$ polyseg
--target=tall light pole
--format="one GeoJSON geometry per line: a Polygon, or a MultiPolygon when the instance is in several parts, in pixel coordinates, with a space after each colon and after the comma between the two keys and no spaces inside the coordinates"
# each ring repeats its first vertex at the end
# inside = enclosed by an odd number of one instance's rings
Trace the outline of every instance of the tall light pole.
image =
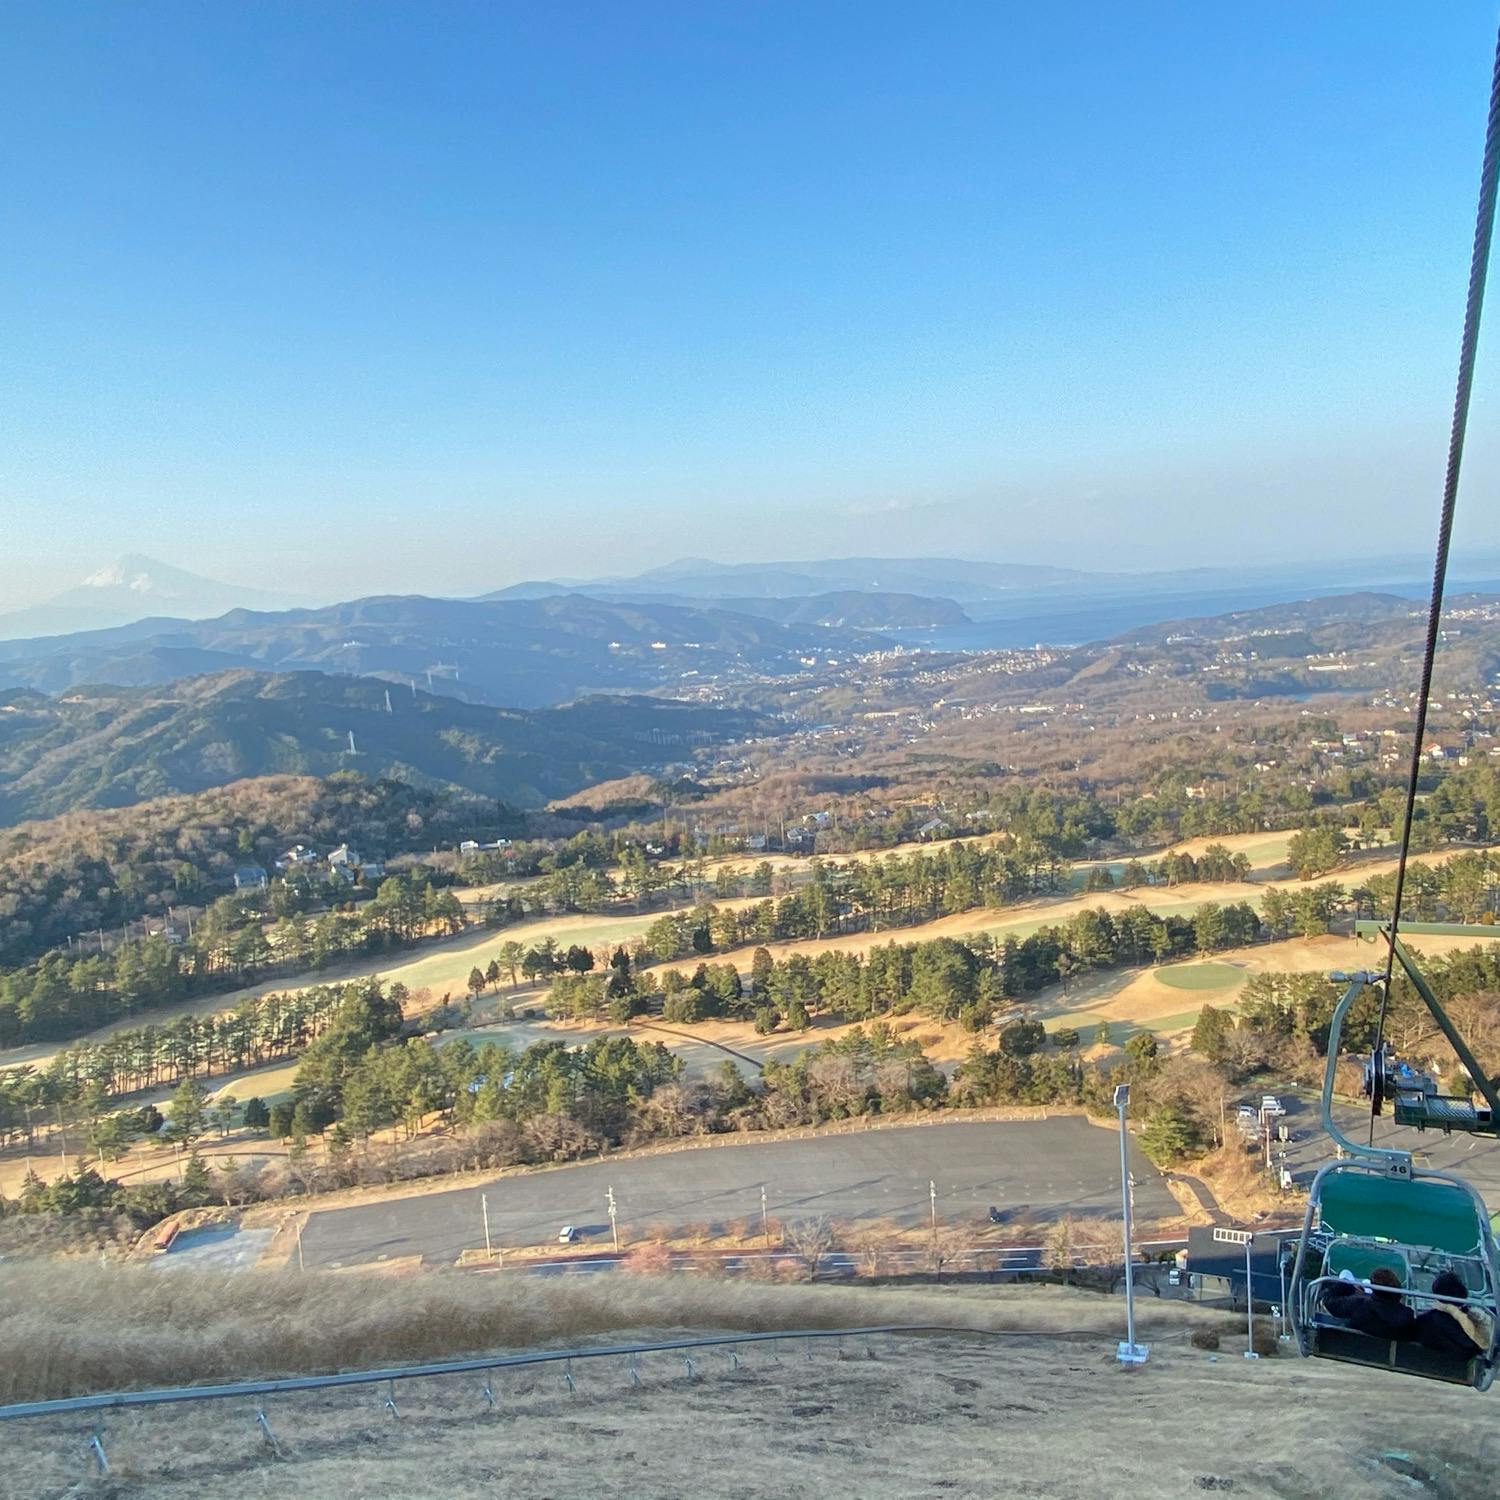
{"type": "Polygon", "coordinates": [[[768,1221],[767,1194],[766,1187],[763,1183],[760,1187],[760,1199],[763,1240],[768,1248],[770,1244],[768,1221]]]}
{"type": "Polygon", "coordinates": [[[1136,1342],[1133,1299],[1133,1261],[1132,1200],[1128,1154],[1128,1133],[1126,1119],[1129,1097],[1129,1084],[1116,1085],[1113,1098],[1118,1117],[1120,1145],[1127,1338],[1118,1344],[1117,1357],[1120,1363],[1130,1366],[1146,1363],[1149,1347],[1136,1342]]]}
{"type": "Polygon", "coordinates": [[[930,1222],[931,1231],[935,1237],[937,1231],[936,1192],[935,1180],[929,1180],[930,1222]]]}
{"type": "Polygon", "coordinates": [[[618,1253],[620,1247],[617,1226],[617,1208],[612,1186],[608,1186],[606,1191],[608,1215],[610,1223],[614,1251],[618,1253]]]}
{"type": "Polygon", "coordinates": [[[493,1252],[487,1206],[487,1194],[481,1193],[481,1206],[486,1253],[487,1259],[493,1260],[493,1252]]]}

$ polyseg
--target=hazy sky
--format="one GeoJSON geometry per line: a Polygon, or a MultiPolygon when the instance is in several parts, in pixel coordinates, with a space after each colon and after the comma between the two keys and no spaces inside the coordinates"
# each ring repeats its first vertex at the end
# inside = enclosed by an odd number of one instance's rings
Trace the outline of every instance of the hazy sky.
{"type": "MultiPolygon", "coordinates": [[[[0,17],[0,600],[25,604],[127,549],[247,584],[329,592],[478,590],[528,576],[629,571],[687,553],[731,559],[922,552],[1119,568],[1431,549],[1494,40],[1494,0],[1257,3],[681,3],[106,3],[15,0],[0,17]]],[[[1500,332],[1491,327],[1481,366],[1459,546],[1498,545],[1500,332]]]]}

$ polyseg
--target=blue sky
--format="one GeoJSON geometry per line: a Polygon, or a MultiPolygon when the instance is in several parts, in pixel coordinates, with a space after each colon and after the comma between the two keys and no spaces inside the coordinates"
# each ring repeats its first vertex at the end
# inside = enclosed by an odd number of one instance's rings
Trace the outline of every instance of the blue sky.
{"type": "MultiPolygon", "coordinates": [[[[330,593],[478,590],[528,576],[629,571],[687,553],[731,560],[875,552],[1135,567],[1429,550],[1446,432],[1494,36],[1492,3],[1055,4],[699,3],[33,4],[0,9],[0,499],[6,540],[0,603],[27,603],[127,549],[245,583],[330,593]]],[[[1495,334],[1483,348],[1460,548],[1499,544],[1495,334]]]]}

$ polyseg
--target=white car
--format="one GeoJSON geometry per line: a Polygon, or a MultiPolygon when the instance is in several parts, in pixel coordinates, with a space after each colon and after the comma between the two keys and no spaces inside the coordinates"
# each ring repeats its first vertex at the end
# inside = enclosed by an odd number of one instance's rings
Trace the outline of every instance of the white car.
{"type": "Polygon", "coordinates": [[[1273,1095],[1264,1095],[1261,1101],[1261,1108],[1264,1113],[1274,1115],[1281,1115],[1287,1113],[1278,1098],[1273,1095]]]}
{"type": "Polygon", "coordinates": [[[566,1244],[570,1244],[579,1240],[579,1233],[576,1227],[571,1225],[564,1225],[558,1233],[558,1242],[566,1244]]]}

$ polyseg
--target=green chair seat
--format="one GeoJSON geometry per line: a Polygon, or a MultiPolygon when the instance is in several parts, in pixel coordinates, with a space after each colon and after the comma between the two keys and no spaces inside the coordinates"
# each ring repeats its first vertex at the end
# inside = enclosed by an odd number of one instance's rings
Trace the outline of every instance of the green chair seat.
{"type": "Polygon", "coordinates": [[[1364,1171],[1330,1171],[1322,1182],[1318,1208],[1321,1227],[1331,1234],[1369,1240],[1376,1239],[1439,1250],[1451,1255],[1472,1256],[1480,1253],[1484,1237],[1484,1222],[1471,1197],[1461,1188],[1450,1183],[1420,1179],[1402,1181],[1364,1171]]]}
{"type": "Polygon", "coordinates": [[[1368,1281],[1373,1271],[1382,1267],[1395,1272],[1401,1286],[1406,1287],[1412,1285],[1407,1258],[1400,1250],[1338,1239],[1329,1245],[1322,1273],[1326,1276],[1336,1276],[1346,1269],[1362,1281],[1368,1281]]]}

